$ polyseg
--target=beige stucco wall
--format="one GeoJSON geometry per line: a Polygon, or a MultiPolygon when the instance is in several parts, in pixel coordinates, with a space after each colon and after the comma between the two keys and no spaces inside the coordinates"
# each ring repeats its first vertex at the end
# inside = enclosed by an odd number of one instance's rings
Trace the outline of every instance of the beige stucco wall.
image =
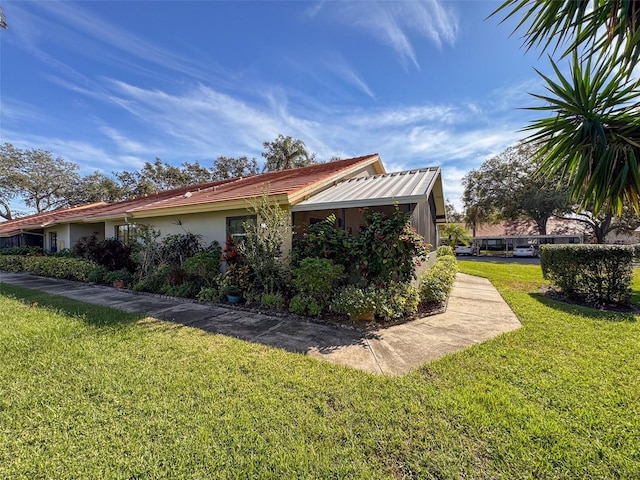
{"type": "Polygon", "coordinates": [[[100,241],[105,238],[104,223],[95,223],[90,224],[70,224],[70,243],[69,248],[73,247],[77,241],[84,237],[89,237],[94,233],[98,233],[97,237],[100,241]]]}
{"type": "MultiPolygon", "coordinates": [[[[132,221],[137,224],[151,225],[154,229],[159,230],[161,234],[161,238],[168,235],[181,234],[188,232],[202,236],[202,240],[203,244],[208,245],[214,241],[218,241],[223,248],[226,240],[226,217],[250,215],[250,212],[246,209],[238,209],[229,211],[213,212],[144,218],[136,218],[132,221]]],[[[110,232],[114,232],[115,225],[122,223],[114,223],[107,226],[110,232]]]]}

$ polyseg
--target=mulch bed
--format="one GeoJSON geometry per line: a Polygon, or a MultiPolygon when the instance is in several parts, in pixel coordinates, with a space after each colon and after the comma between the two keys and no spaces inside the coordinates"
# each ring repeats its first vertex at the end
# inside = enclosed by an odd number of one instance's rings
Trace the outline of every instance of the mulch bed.
{"type": "Polygon", "coordinates": [[[539,293],[545,297],[569,305],[574,305],[594,309],[605,312],[628,313],[640,313],[640,308],[634,305],[605,304],[595,303],[569,297],[561,291],[548,287],[540,287],[539,293]]]}

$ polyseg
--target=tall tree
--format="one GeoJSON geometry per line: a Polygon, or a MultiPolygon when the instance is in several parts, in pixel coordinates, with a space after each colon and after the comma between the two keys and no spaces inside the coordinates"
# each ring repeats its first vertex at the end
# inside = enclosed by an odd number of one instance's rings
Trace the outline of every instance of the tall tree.
{"type": "Polygon", "coordinates": [[[290,136],[284,136],[281,134],[272,142],[264,142],[263,146],[266,150],[261,154],[265,159],[265,163],[263,171],[275,171],[301,167],[310,165],[316,163],[316,153],[309,154],[303,141],[298,139],[294,139],[290,136]]]}
{"type": "Polygon", "coordinates": [[[470,172],[465,181],[465,198],[476,198],[475,205],[501,219],[514,220],[525,218],[534,220],[540,235],[546,235],[547,231],[546,227],[548,219],[556,213],[566,211],[567,207],[567,190],[556,181],[537,175],[536,147],[532,144],[518,144],[485,161],[478,170],[470,172]]]}
{"type": "Polygon", "coordinates": [[[523,15],[515,30],[525,29],[525,44],[529,47],[537,45],[545,49],[568,45],[562,56],[571,56],[571,74],[566,78],[555,63],[551,61],[557,80],[540,74],[545,81],[548,95],[534,95],[545,103],[533,110],[552,112],[552,116],[532,122],[528,128],[534,132],[528,139],[544,142],[540,151],[540,171],[553,175],[561,175],[566,183],[571,185],[571,196],[584,209],[588,209],[597,214],[622,214],[624,205],[630,204],[636,211],[640,211],[640,115],[636,100],[640,93],[640,80],[632,80],[632,72],[638,61],[640,53],[640,0],[580,0],[563,2],[551,0],[506,0],[494,14],[507,10],[506,19],[519,12],[523,15]]]}
{"type": "Polygon", "coordinates": [[[10,144],[6,143],[0,147],[0,193],[3,197],[0,203],[2,207],[2,216],[7,219],[12,218],[12,213],[8,204],[11,199],[21,199],[26,205],[39,213],[52,210],[70,205],[69,199],[80,183],[80,177],[76,172],[79,166],[74,163],[64,161],[61,157],[53,158],[51,152],[38,149],[31,149],[21,150],[10,144]]]}
{"type": "Polygon", "coordinates": [[[127,191],[115,180],[96,170],[94,173],[82,177],[77,188],[71,195],[68,202],[73,205],[79,205],[103,201],[109,203],[118,202],[127,199],[127,191]]]}
{"type": "Polygon", "coordinates": [[[209,169],[201,166],[198,162],[193,163],[185,162],[179,167],[171,165],[156,157],[155,163],[146,162],[140,170],[129,172],[131,171],[114,172],[116,178],[120,183],[126,196],[131,197],[136,197],[158,192],[186,186],[209,182],[213,180],[214,176],[213,172],[209,169]]]}
{"type": "Polygon", "coordinates": [[[250,159],[246,156],[236,157],[230,157],[220,156],[214,161],[213,168],[213,176],[215,180],[220,180],[239,177],[243,177],[258,174],[259,170],[257,162],[255,158],[250,159]]]}
{"type": "Polygon", "coordinates": [[[446,217],[448,222],[453,223],[460,223],[464,222],[464,214],[457,211],[456,207],[451,203],[449,199],[446,199],[445,204],[446,217]]]}

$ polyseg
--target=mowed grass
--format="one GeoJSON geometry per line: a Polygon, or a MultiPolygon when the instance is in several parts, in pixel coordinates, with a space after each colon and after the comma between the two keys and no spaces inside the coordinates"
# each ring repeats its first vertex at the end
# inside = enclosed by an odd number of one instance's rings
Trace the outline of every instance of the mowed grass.
{"type": "MultiPolygon", "coordinates": [[[[401,378],[379,377],[275,349],[6,285],[0,287],[0,478],[596,478],[640,478],[640,321],[631,314],[605,313],[551,301],[538,294],[543,282],[538,266],[460,262],[463,272],[489,277],[522,321],[523,328],[427,365],[401,378]]],[[[639,296],[640,280],[633,284],[639,296]]]]}

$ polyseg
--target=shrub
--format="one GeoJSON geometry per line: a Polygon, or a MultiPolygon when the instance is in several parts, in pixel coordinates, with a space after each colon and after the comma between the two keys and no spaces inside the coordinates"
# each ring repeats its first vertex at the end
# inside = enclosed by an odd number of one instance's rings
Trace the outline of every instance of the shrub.
{"type": "Polygon", "coordinates": [[[354,285],[348,285],[339,290],[334,297],[331,303],[331,310],[340,313],[348,314],[351,319],[355,319],[361,315],[371,312],[377,311],[377,301],[375,287],[371,286],[367,288],[361,288],[354,285]]]}
{"type": "Polygon", "coordinates": [[[204,302],[215,303],[219,303],[223,300],[223,296],[220,291],[217,287],[203,287],[198,294],[197,299],[204,302]]]}
{"type": "Polygon", "coordinates": [[[163,289],[163,293],[169,296],[185,298],[196,298],[201,290],[201,285],[196,282],[189,281],[178,285],[172,286],[168,286],[163,289]]]}
{"type": "Polygon", "coordinates": [[[169,235],[162,239],[160,249],[163,263],[166,263],[170,265],[182,267],[187,259],[205,250],[201,242],[202,236],[188,232],[181,234],[169,235]]]}
{"type": "Polygon", "coordinates": [[[17,255],[0,255],[0,270],[4,270],[9,272],[13,272],[15,273],[25,271],[23,259],[26,257],[17,255]]]}
{"type": "Polygon", "coordinates": [[[285,304],[285,300],[283,295],[279,293],[264,293],[260,298],[260,303],[264,306],[269,308],[280,309],[284,308],[285,304]]]}
{"type": "Polygon", "coordinates": [[[126,269],[130,272],[135,271],[135,263],[131,257],[132,253],[131,247],[116,239],[98,240],[96,232],[90,236],[81,238],[73,247],[73,253],[77,257],[90,260],[106,268],[111,271],[126,269]]]}
{"type": "Polygon", "coordinates": [[[126,284],[131,283],[132,279],[132,275],[129,271],[125,269],[113,271],[107,272],[104,276],[104,281],[108,283],[113,283],[117,282],[122,281],[126,284]]]}
{"type": "Polygon", "coordinates": [[[102,266],[96,266],[89,272],[88,277],[88,281],[93,283],[100,284],[106,283],[106,275],[108,274],[108,270],[102,266]]]}
{"type": "Polygon", "coordinates": [[[41,276],[87,282],[89,277],[89,273],[96,267],[96,263],[87,260],[72,258],[61,258],[38,256],[0,256],[0,269],[13,272],[25,272],[41,276]]]}
{"type": "Polygon", "coordinates": [[[424,240],[410,225],[411,215],[403,212],[396,207],[394,214],[390,216],[377,212],[366,212],[365,217],[367,224],[364,230],[357,236],[337,228],[335,215],[328,216],[325,221],[309,226],[306,232],[294,240],[293,259],[294,265],[298,265],[304,258],[312,257],[330,259],[336,264],[344,266],[344,270],[354,283],[359,280],[368,283],[385,284],[396,281],[409,281],[414,279],[416,266],[427,258],[429,247],[424,240]]]}
{"type": "Polygon", "coordinates": [[[11,255],[34,256],[39,256],[44,255],[43,249],[41,247],[29,246],[24,246],[22,247],[6,247],[0,249],[0,255],[11,255]]]}
{"type": "Polygon", "coordinates": [[[291,300],[289,304],[289,311],[296,314],[303,315],[314,316],[312,317],[319,316],[322,312],[323,308],[314,298],[307,295],[301,294],[296,294],[291,300]]]}
{"type": "Polygon", "coordinates": [[[319,305],[321,310],[325,309],[328,305],[335,286],[343,277],[344,269],[342,265],[335,265],[331,260],[319,258],[308,258],[301,261],[299,267],[294,269],[292,273],[293,277],[292,282],[294,286],[303,297],[313,299],[315,304],[319,305]]]}
{"type": "Polygon", "coordinates": [[[444,255],[438,257],[434,265],[421,276],[420,281],[420,298],[423,303],[445,303],[455,281],[457,270],[457,263],[455,257],[450,255],[444,255]]]}
{"type": "Polygon", "coordinates": [[[609,303],[620,304],[628,303],[630,298],[630,288],[633,274],[632,269],[632,263],[634,252],[634,246],[612,245],[542,245],[540,252],[540,257],[543,276],[568,296],[597,304],[609,303]]]}
{"type": "Polygon", "coordinates": [[[413,286],[408,282],[395,282],[383,288],[377,288],[375,291],[376,315],[383,320],[397,319],[411,315],[417,311],[420,301],[420,293],[418,288],[413,286]]]}
{"type": "Polygon", "coordinates": [[[436,253],[438,257],[445,256],[455,256],[454,248],[448,245],[444,245],[437,248],[436,253]]]}
{"type": "Polygon", "coordinates": [[[133,288],[133,291],[155,293],[161,293],[164,287],[167,286],[167,279],[169,268],[168,266],[161,266],[136,283],[133,288]]]}

